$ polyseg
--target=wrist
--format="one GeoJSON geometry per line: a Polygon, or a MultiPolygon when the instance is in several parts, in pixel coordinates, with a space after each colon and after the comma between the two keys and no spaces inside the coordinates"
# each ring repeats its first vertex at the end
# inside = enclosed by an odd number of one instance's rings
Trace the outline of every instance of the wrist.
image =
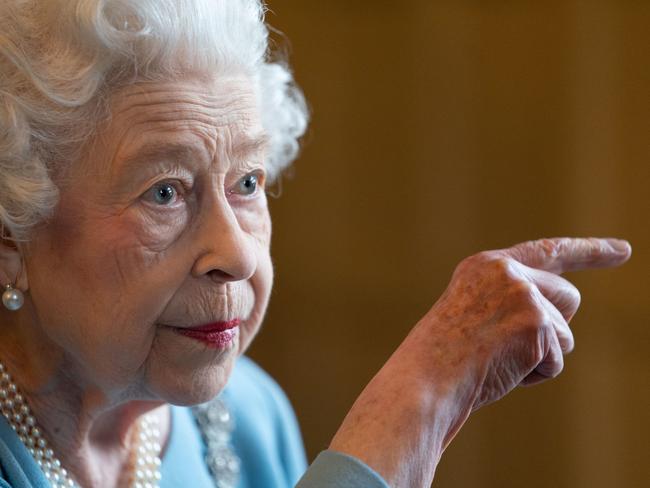
{"type": "Polygon", "coordinates": [[[330,444],[329,448],[355,457],[381,475],[390,486],[429,487],[442,454],[471,412],[472,402],[465,390],[448,378],[439,377],[433,372],[425,373],[416,355],[407,355],[405,350],[398,350],[367,386],[357,400],[330,444]]]}

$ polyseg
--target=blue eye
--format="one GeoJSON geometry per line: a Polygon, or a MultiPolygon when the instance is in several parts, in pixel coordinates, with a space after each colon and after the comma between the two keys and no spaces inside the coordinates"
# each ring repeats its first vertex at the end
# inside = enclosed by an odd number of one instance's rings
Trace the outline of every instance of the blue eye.
{"type": "Polygon", "coordinates": [[[162,205],[166,205],[172,202],[177,193],[175,188],[171,184],[163,183],[154,186],[151,190],[155,203],[162,205]]]}
{"type": "Polygon", "coordinates": [[[237,192],[246,195],[250,195],[254,194],[257,188],[258,184],[258,176],[254,174],[250,174],[239,180],[237,187],[237,192]]]}

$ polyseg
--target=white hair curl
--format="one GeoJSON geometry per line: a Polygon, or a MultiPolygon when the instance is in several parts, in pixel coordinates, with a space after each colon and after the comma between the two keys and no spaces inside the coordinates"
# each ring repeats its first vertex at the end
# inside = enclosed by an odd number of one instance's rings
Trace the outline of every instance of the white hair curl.
{"type": "Polygon", "coordinates": [[[234,69],[242,70],[255,80],[261,106],[262,122],[271,139],[271,147],[267,166],[270,181],[274,180],[298,155],[298,140],[306,130],[308,114],[302,93],[296,85],[286,64],[273,60],[268,44],[268,29],[264,22],[265,7],[262,0],[3,0],[0,4],[0,223],[8,229],[15,240],[25,240],[34,226],[51,214],[59,198],[54,175],[64,172],[66,164],[79,158],[84,147],[91,139],[99,122],[108,116],[108,101],[113,92],[133,82],[177,79],[188,73],[226,74],[234,69]]]}

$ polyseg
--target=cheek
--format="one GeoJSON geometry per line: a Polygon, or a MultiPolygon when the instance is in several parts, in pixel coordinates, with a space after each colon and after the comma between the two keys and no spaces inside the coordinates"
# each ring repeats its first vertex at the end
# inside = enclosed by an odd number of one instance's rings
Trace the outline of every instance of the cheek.
{"type": "Polygon", "coordinates": [[[187,274],[187,260],[174,251],[176,247],[161,240],[153,241],[155,224],[145,222],[139,225],[132,219],[114,217],[91,221],[85,220],[57,219],[35,242],[29,273],[32,298],[45,333],[53,341],[82,362],[103,371],[102,376],[110,375],[111,361],[119,358],[119,373],[124,375],[137,369],[148,353],[154,333],[153,323],[187,274]]]}
{"type": "Polygon", "coordinates": [[[237,218],[243,232],[247,234],[254,244],[254,248],[257,255],[257,268],[254,279],[264,290],[268,289],[269,294],[272,285],[273,273],[270,254],[271,232],[271,220],[265,198],[258,208],[253,208],[249,210],[237,213],[237,218]]]}
{"type": "Polygon", "coordinates": [[[105,385],[128,381],[139,369],[147,353],[150,341],[143,316],[137,316],[143,310],[133,304],[145,302],[138,289],[123,289],[110,255],[92,254],[83,246],[68,248],[68,253],[58,252],[56,258],[40,250],[35,254],[30,271],[30,295],[36,314],[40,336],[80,367],[74,374],[79,374],[105,385]]]}
{"type": "Polygon", "coordinates": [[[270,254],[271,222],[267,208],[262,212],[248,212],[243,215],[238,215],[240,225],[255,244],[255,248],[257,255],[257,269],[250,281],[255,295],[255,305],[251,315],[242,328],[242,333],[240,339],[240,353],[244,352],[248,347],[260,328],[266,312],[272,288],[274,276],[272,262],[270,254]]]}
{"type": "Polygon", "coordinates": [[[138,246],[153,253],[164,251],[180,240],[190,223],[191,209],[186,204],[176,208],[162,209],[153,209],[138,207],[128,210],[121,218],[125,235],[129,235],[138,242],[138,246]]]}
{"type": "Polygon", "coordinates": [[[251,280],[255,301],[254,307],[249,318],[242,324],[239,345],[239,353],[242,354],[249,346],[261,327],[264,319],[270,298],[273,280],[273,270],[269,256],[263,261],[259,261],[258,268],[255,274],[251,280]]]}
{"type": "Polygon", "coordinates": [[[242,230],[253,238],[261,248],[266,249],[267,253],[270,247],[271,231],[271,220],[266,196],[263,192],[259,198],[249,205],[235,210],[236,216],[242,230]]]}

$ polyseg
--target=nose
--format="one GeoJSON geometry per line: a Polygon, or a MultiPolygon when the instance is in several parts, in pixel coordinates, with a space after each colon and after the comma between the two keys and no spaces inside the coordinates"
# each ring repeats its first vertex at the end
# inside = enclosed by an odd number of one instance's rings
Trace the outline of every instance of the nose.
{"type": "Polygon", "coordinates": [[[242,229],[238,220],[229,204],[222,202],[214,202],[209,212],[203,212],[201,217],[199,238],[202,244],[202,250],[193,267],[192,273],[196,278],[208,274],[214,281],[223,282],[246,280],[251,277],[257,268],[257,258],[254,245],[254,240],[242,229]]]}

